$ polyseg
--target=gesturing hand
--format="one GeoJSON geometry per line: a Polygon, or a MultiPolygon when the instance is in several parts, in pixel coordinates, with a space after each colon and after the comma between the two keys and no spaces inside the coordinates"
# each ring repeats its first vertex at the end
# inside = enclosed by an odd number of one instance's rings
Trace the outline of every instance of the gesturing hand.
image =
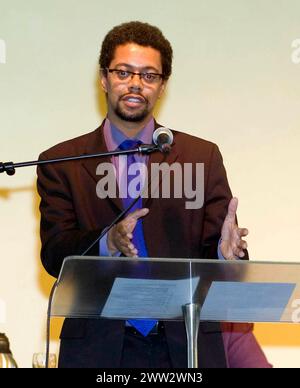
{"type": "Polygon", "coordinates": [[[225,259],[229,260],[233,260],[238,258],[242,258],[246,255],[243,250],[247,249],[248,243],[241,238],[248,235],[248,229],[244,228],[239,228],[236,222],[236,213],[238,205],[238,198],[232,198],[229,204],[228,208],[228,212],[223,224],[221,234],[222,242],[221,240],[220,248],[221,252],[225,259]]]}
{"type": "Polygon", "coordinates": [[[116,225],[109,231],[107,240],[108,244],[108,248],[112,254],[116,253],[117,251],[121,252],[128,257],[138,257],[138,252],[131,240],[132,240],[133,236],[133,232],[139,218],[143,217],[147,215],[150,210],[146,208],[142,208],[130,213],[120,222],[116,225]]]}

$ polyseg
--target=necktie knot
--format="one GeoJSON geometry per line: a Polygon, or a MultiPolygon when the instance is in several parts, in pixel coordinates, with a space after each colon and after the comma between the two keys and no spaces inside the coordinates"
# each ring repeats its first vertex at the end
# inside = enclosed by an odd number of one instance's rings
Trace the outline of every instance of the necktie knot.
{"type": "Polygon", "coordinates": [[[119,145],[119,149],[122,150],[128,150],[136,148],[142,144],[143,143],[139,140],[135,139],[128,139],[124,141],[119,145]]]}

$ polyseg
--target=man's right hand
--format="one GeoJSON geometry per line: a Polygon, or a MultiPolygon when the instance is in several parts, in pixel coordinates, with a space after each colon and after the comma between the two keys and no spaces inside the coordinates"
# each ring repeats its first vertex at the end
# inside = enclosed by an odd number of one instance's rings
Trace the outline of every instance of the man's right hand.
{"type": "Polygon", "coordinates": [[[142,208],[130,213],[120,222],[113,227],[108,233],[107,241],[108,245],[108,248],[112,255],[119,251],[128,257],[138,257],[138,252],[132,241],[133,236],[133,232],[139,218],[146,216],[149,212],[149,208],[142,208]]]}

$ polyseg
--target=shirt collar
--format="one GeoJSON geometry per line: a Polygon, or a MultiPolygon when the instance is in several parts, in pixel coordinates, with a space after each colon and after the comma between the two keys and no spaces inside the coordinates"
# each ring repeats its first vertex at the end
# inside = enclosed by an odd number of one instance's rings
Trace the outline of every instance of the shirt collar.
{"type": "MultiPolygon", "coordinates": [[[[128,137],[120,130],[110,122],[107,117],[104,124],[104,136],[108,151],[112,151],[117,149],[122,142],[131,138],[128,137]]],[[[145,127],[133,138],[139,140],[145,144],[152,144],[152,139],[153,133],[155,126],[154,122],[154,118],[152,117],[145,127]]]]}

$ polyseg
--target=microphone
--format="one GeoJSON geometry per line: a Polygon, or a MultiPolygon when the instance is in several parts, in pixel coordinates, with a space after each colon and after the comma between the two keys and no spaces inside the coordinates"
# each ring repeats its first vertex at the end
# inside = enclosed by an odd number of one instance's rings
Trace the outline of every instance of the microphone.
{"type": "Polygon", "coordinates": [[[158,147],[161,152],[165,153],[169,153],[171,150],[171,146],[173,142],[173,135],[170,129],[163,127],[159,127],[154,131],[153,136],[153,141],[158,147]]]}

